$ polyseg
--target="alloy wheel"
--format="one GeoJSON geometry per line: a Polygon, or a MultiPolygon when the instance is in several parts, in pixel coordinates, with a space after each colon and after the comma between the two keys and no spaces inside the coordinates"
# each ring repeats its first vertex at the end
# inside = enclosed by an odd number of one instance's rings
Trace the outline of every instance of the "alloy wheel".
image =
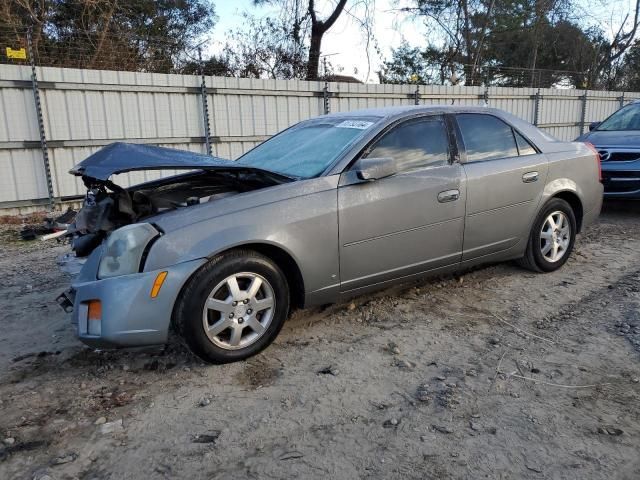
{"type": "Polygon", "coordinates": [[[274,316],[275,306],[275,296],[273,288],[265,278],[255,273],[244,272],[231,275],[219,283],[210,293],[205,303],[203,311],[203,327],[208,338],[218,347],[229,350],[235,350],[247,347],[257,341],[266,331],[274,316]]]}
{"type": "Polygon", "coordinates": [[[551,263],[555,263],[564,257],[569,247],[571,240],[571,228],[569,220],[564,212],[560,211],[554,211],[547,216],[542,226],[540,236],[540,250],[545,260],[551,263]]]}

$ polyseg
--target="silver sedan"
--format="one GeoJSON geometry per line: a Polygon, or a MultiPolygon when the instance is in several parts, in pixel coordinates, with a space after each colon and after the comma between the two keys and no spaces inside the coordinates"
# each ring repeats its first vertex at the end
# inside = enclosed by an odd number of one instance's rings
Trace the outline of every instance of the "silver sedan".
{"type": "Polygon", "coordinates": [[[233,162],[193,153],[139,145],[113,144],[76,165],[71,173],[82,177],[88,189],[85,204],[69,232],[76,255],[85,263],[70,289],[58,301],[72,311],[80,339],[96,347],[140,346],[164,343],[172,326],[199,357],[218,364],[244,359],[261,351],[274,340],[292,309],[333,302],[395,283],[467,268],[478,264],[514,259],[530,270],[549,273],[561,267],[569,258],[577,234],[599,215],[602,198],[598,154],[586,143],[562,142],[504,111],[487,108],[461,107],[397,107],[328,115],[300,122],[266,141],[233,162]],[[120,188],[110,176],[133,170],[157,170],[180,169],[188,172],[126,188],[120,188]]]}

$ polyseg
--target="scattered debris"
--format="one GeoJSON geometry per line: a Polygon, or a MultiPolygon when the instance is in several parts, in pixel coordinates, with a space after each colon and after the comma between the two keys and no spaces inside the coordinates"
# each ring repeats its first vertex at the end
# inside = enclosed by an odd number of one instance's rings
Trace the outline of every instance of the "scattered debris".
{"type": "Polygon", "coordinates": [[[416,394],[416,399],[421,402],[425,403],[430,402],[432,398],[430,394],[429,388],[427,384],[423,384],[417,389],[416,394]]]}
{"type": "Polygon", "coordinates": [[[335,376],[339,375],[339,370],[335,368],[336,367],[330,365],[330,366],[325,367],[318,371],[317,374],[321,374],[325,375],[329,374],[335,376]]]}
{"type": "Polygon", "coordinates": [[[390,353],[394,355],[399,355],[401,352],[397,344],[393,342],[389,342],[385,348],[384,349],[390,353]]]}
{"type": "Polygon", "coordinates": [[[96,425],[102,425],[106,423],[107,421],[106,417],[103,416],[96,419],[97,420],[93,423],[96,425]]]}
{"type": "Polygon", "coordinates": [[[100,433],[104,434],[119,433],[124,431],[123,423],[122,419],[118,419],[118,420],[100,425],[100,433]]]}
{"type": "Polygon", "coordinates": [[[401,368],[411,370],[415,368],[417,363],[406,360],[400,359],[396,359],[394,363],[395,366],[401,368]]]}
{"type": "Polygon", "coordinates": [[[206,433],[198,434],[194,435],[192,439],[192,443],[214,444],[221,434],[221,431],[217,430],[213,430],[206,433]]]}
{"type": "Polygon", "coordinates": [[[399,420],[395,418],[393,418],[386,420],[383,424],[383,428],[394,428],[398,426],[400,422],[399,421],[399,420]]]}
{"type": "Polygon", "coordinates": [[[292,451],[282,454],[278,459],[281,461],[296,459],[304,457],[304,456],[301,452],[297,451],[292,451]]]}
{"type": "Polygon", "coordinates": [[[453,430],[446,426],[435,425],[435,424],[431,426],[434,430],[440,433],[447,434],[452,434],[453,432],[453,430]]]}
{"type": "Polygon", "coordinates": [[[609,425],[606,425],[598,427],[598,433],[603,434],[614,436],[619,436],[623,434],[624,433],[622,429],[609,425]]]}
{"type": "Polygon", "coordinates": [[[75,219],[77,212],[70,208],[66,212],[54,218],[47,217],[41,224],[37,225],[38,224],[25,225],[20,232],[20,237],[24,240],[30,241],[36,239],[39,235],[44,240],[55,238],[65,235],[69,226],[75,219]]]}
{"type": "Polygon", "coordinates": [[[50,463],[50,465],[61,465],[69,463],[75,461],[78,457],[78,455],[74,452],[70,452],[72,453],[67,453],[59,456],[53,459],[50,463]]]}

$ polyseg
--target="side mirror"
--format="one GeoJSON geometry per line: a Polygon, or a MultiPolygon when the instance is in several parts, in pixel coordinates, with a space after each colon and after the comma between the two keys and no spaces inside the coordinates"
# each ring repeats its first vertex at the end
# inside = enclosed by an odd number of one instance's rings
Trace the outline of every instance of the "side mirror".
{"type": "Polygon", "coordinates": [[[592,131],[596,129],[602,122],[593,122],[589,124],[589,131],[592,131]]]}
{"type": "Polygon", "coordinates": [[[373,181],[394,175],[398,172],[398,166],[395,159],[388,157],[383,157],[379,158],[362,158],[355,164],[355,170],[359,179],[366,181],[373,181]]]}

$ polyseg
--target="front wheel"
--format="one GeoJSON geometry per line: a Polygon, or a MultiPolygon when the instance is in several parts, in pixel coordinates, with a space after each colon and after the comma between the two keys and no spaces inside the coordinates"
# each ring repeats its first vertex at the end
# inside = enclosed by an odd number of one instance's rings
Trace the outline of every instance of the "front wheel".
{"type": "Polygon", "coordinates": [[[538,215],[533,225],[528,242],[525,256],[519,260],[520,265],[528,269],[539,272],[549,272],[557,270],[568,260],[574,245],[577,227],[574,211],[568,203],[562,199],[554,198],[547,203],[538,215]]]}
{"type": "Polygon", "coordinates": [[[199,270],[188,282],[177,302],[174,312],[174,325],[194,353],[210,363],[227,363],[241,360],[256,354],[268,346],[276,337],[289,313],[289,289],[286,279],[280,269],[268,258],[254,251],[240,250],[223,254],[213,259],[199,270]]]}

